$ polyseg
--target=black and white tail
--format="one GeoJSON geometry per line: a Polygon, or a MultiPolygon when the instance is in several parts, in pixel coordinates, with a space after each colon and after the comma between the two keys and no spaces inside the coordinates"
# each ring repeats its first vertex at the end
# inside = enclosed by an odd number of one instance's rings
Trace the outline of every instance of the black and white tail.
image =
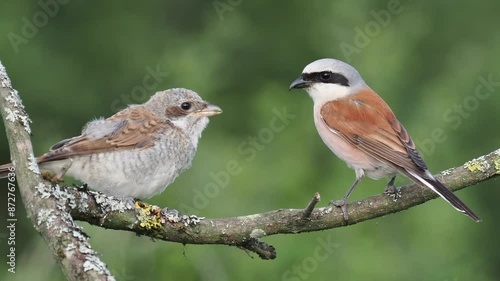
{"type": "Polygon", "coordinates": [[[463,213],[468,216],[476,222],[480,222],[481,218],[477,215],[463,202],[450,190],[443,184],[432,176],[432,174],[426,169],[425,174],[421,175],[411,171],[407,171],[405,174],[417,183],[421,183],[432,190],[445,200],[457,210],[463,213]]]}

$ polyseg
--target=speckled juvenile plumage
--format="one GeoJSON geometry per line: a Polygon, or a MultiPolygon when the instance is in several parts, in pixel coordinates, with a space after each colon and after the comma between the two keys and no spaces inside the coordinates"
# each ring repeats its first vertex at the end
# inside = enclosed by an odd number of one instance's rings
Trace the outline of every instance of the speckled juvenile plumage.
{"type": "MultiPolygon", "coordinates": [[[[110,195],[122,197],[147,198],[163,191],[181,172],[190,167],[202,132],[208,123],[208,117],[221,113],[220,107],[206,103],[193,91],[177,88],[156,93],[146,103],[139,105],[131,105],[125,109],[106,119],[96,119],[85,125],[80,136],[64,140],[54,145],[49,152],[37,158],[42,171],[47,170],[57,173],[65,173],[86,183],[92,188],[110,195]]],[[[4,177],[10,164],[0,166],[0,177],[4,177]]]]}

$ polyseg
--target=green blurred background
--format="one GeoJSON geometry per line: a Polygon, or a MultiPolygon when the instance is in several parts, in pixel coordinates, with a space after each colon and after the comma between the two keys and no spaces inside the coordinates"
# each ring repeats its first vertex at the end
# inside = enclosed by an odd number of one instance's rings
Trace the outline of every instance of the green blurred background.
{"type": "MultiPolygon", "coordinates": [[[[333,57],[349,62],[359,70],[367,83],[385,99],[415,139],[431,170],[438,172],[499,148],[499,85],[483,91],[481,100],[475,93],[481,78],[500,81],[500,36],[498,16],[500,1],[460,1],[437,3],[429,1],[318,1],[256,2],[240,0],[204,1],[94,2],[75,1],[54,5],[55,1],[7,1],[0,3],[0,56],[33,121],[33,145],[37,154],[43,153],[55,142],[78,134],[85,123],[92,118],[111,115],[129,103],[142,103],[155,92],[166,88],[183,87],[195,90],[205,99],[223,108],[224,114],[213,118],[203,136],[192,168],[183,174],[164,192],[147,202],[184,210],[191,210],[198,215],[213,218],[251,214],[282,208],[303,208],[317,190],[322,196],[321,207],[342,196],[354,179],[354,172],[329,151],[316,133],[312,118],[312,102],[304,91],[288,92],[288,84],[299,75],[306,64],[318,58],[333,57]],[[229,185],[207,193],[206,186],[215,181],[211,175],[225,171],[230,160],[239,164],[239,173],[231,176],[229,185]],[[284,109],[293,116],[281,130],[270,131],[270,122],[284,109]],[[199,193],[214,197],[193,202],[199,193]],[[433,140],[435,130],[443,136],[433,140]]],[[[479,225],[457,212],[442,200],[436,200],[400,213],[344,228],[306,234],[272,236],[263,240],[276,246],[278,257],[273,261],[263,261],[238,249],[225,246],[197,246],[168,243],[79,223],[91,237],[90,242],[119,280],[500,280],[500,246],[498,216],[498,181],[490,181],[459,192],[459,196],[484,219],[479,225]],[[319,248],[325,240],[333,245],[327,252],[319,248]]],[[[0,240],[1,280],[64,280],[63,275],[41,238],[37,235],[18,200],[17,251],[17,274],[6,272],[6,207],[1,209],[0,240]]],[[[366,179],[350,198],[357,199],[382,192],[387,182],[366,179]]],[[[0,162],[9,162],[9,153],[6,137],[0,138],[0,162]]],[[[397,184],[408,183],[402,177],[397,184]]]]}

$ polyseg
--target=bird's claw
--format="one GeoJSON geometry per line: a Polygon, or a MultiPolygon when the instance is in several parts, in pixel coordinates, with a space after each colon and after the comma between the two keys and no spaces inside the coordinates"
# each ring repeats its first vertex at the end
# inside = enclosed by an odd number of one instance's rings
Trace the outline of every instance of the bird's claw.
{"type": "Polygon", "coordinates": [[[347,224],[348,219],[347,204],[346,200],[331,200],[329,204],[336,207],[340,207],[341,210],[343,214],[344,220],[346,223],[347,224]]]}
{"type": "Polygon", "coordinates": [[[402,189],[395,187],[397,186],[392,185],[388,185],[384,191],[384,194],[386,194],[391,197],[392,197],[392,199],[395,203],[397,200],[397,199],[402,197],[401,190],[402,189]]]}
{"type": "Polygon", "coordinates": [[[49,171],[45,171],[41,173],[42,178],[47,181],[48,181],[53,184],[57,184],[63,182],[61,178],[54,173],[49,171]]]}

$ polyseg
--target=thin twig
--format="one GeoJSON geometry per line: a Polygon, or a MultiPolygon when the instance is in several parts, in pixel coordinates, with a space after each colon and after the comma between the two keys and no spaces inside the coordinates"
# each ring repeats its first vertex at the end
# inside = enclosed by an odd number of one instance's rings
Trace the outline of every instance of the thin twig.
{"type": "Polygon", "coordinates": [[[311,218],[310,217],[314,209],[318,202],[320,202],[321,198],[320,194],[317,191],[307,206],[303,211],[303,212],[302,218],[305,219],[311,218]]]}

